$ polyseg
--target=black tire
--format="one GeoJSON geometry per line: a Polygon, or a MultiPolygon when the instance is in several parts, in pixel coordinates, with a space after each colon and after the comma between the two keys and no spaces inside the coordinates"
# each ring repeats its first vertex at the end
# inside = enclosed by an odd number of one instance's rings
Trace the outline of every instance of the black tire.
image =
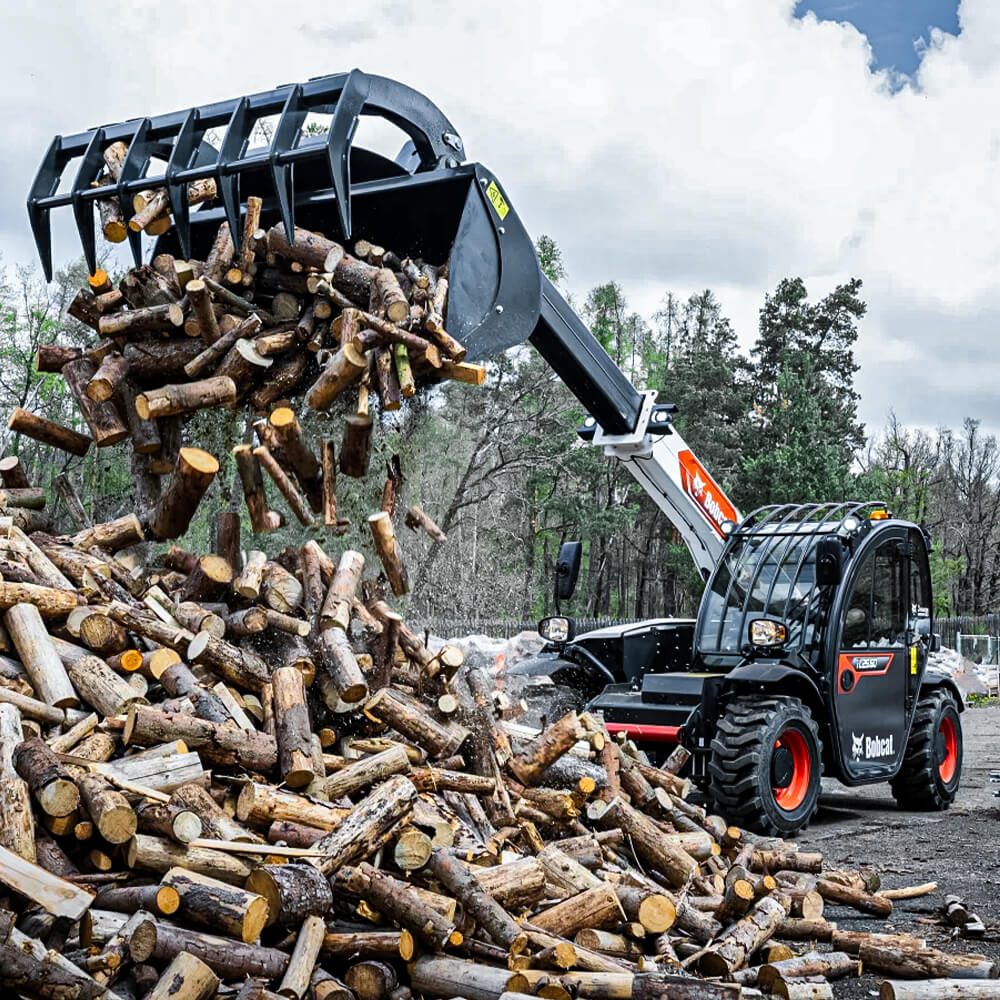
{"type": "Polygon", "coordinates": [[[712,742],[709,766],[711,794],[720,812],[727,820],[768,835],[789,836],[806,827],[818,808],[822,768],[822,751],[817,726],[809,710],[799,699],[791,697],[743,697],[732,699],[718,724],[716,735],[712,742]],[[793,761],[792,775],[788,776],[788,755],[793,761]],[[780,738],[785,751],[777,746],[780,738]]]}
{"type": "Polygon", "coordinates": [[[935,688],[921,694],[917,704],[901,768],[891,783],[892,792],[900,809],[921,811],[939,811],[947,809],[954,800],[960,783],[963,754],[962,731],[956,699],[946,688],[935,688]]]}

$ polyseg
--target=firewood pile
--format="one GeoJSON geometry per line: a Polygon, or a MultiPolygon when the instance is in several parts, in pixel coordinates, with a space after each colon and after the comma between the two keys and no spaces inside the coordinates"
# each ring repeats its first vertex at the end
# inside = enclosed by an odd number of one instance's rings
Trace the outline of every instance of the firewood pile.
{"type": "Polygon", "coordinates": [[[886,1000],[995,995],[995,966],[981,955],[944,953],[909,935],[843,931],[827,917],[830,906],[888,919],[895,899],[933,891],[934,885],[883,893],[872,872],[827,870],[822,856],[733,827],[690,801],[682,747],[658,768],[627,742],[612,740],[600,719],[571,712],[539,732],[500,716],[494,678],[451,645],[431,651],[384,600],[359,588],[364,557],[348,549],[334,562],[314,540],[273,562],[252,551],[235,577],[225,559],[171,549],[160,567],[135,567],[113,549],[132,534],[104,524],[72,536],[27,534],[9,517],[0,521],[3,560],[0,682],[0,981],[6,995],[37,997],[306,998],[352,1000],[465,997],[469,1000],[636,1000],[773,996],[798,1000],[830,998],[832,981],[870,971],[892,977],[882,989],[886,1000]]]}
{"type": "MultiPolygon", "coordinates": [[[[872,872],[831,870],[818,855],[738,829],[690,801],[683,748],[655,767],[629,742],[611,738],[601,719],[571,712],[539,731],[518,724],[491,674],[448,645],[432,650],[389,604],[380,581],[364,580],[365,556],[347,547],[335,556],[315,539],[274,556],[240,549],[238,516],[218,515],[215,553],[200,555],[175,546],[149,563],[128,553],[139,542],[183,535],[218,466],[214,456],[180,444],[180,420],[201,407],[249,405],[258,444],[237,446],[236,458],[254,531],[278,525],[261,486],[266,471],[303,524],[318,517],[337,536],[335,472],[359,476],[368,463],[373,395],[390,411],[426,377],[482,381],[444,330],[446,271],[357,244],[353,256],[314,233],[258,230],[259,202],[249,198],[241,253],[224,225],[205,263],[158,257],[111,289],[100,274],[72,309],[102,337],[96,348],[46,347],[38,367],[63,374],[92,436],[18,410],[10,426],[73,454],[128,439],[148,504],[139,513],[94,526],[66,476],[54,484],[77,530],[58,535],[14,456],[0,464],[0,886],[0,984],[4,995],[60,999],[404,1000],[461,997],[470,1000],[750,1000],[765,993],[788,1000],[825,1000],[836,980],[869,971],[885,975],[884,1000],[996,996],[995,967],[982,955],[945,953],[910,935],[840,930],[828,907],[888,919],[895,899],[932,892],[935,885],[885,892],[872,872]],[[341,444],[325,440],[318,460],[306,444],[291,401],[302,391],[310,408],[322,409],[356,386],[341,444]]],[[[396,596],[408,588],[392,524],[399,473],[390,462],[382,509],[368,521],[385,580],[396,596]]],[[[167,225],[163,193],[151,192],[126,221],[112,202],[100,202],[106,235],[167,225]]],[[[418,507],[405,520],[437,538],[441,531],[418,507]]],[[[950,902],[946,919],[973,923],[965,906],[950,902]]],[[[123,152],[105,156],[111,180],[123,152]]]]}
{"type": "MultiPolygon", "coordinates": [[[[297,228],[290,237],[281,224],[260,229],[261,199],[249,197],[238,251],[227,222],[221,225],[205,261],[179,260],[166,253],[128,272],[116,288],[100,270],[70,304],[68,313],[94,330],[97,340],[93,346],[45,345],[38,351],[37,370],[62,374],[89,433],[59,425],[43,415],[18,409],[10,416],[9,428],[74,456],[124,442],[130,448],[143,531],[153,540],[182,536],[219,468],[218,458],[184,442],[183,424],[196,412],[210,408],[243,409],[249,415],[246,442],[233,449],[253,532],[267,532],[283,524],[284,515],[270,508],[263,485],[266,473],[299,523],[343,535],[348,524],[337,515],[337,475],[358,478],[367,475],[372,448],[373,414],[398,410],[426,384],[443,379],[481,385],[486,369],[465,362],[466,349],[446,331],[448,267],[408,258],[361,239],[351,253],[322,235],[297,228]],[[300,400],[306,413],[337,408],[344,418],[340,440],[322,440],[317,455],[295,412],[300,400]]],[[[120,220],[114,202],[101,200],[105,234],[116,242],[128,229],[158,233],[169,225],[164,190],[137,194],[133,218],[120,220]]],[[[104,153],[111,180],[116,178],[127,150],[118,142],[104,153]]],[[[35,495],[15,493],[29,484],[6,484],[6,506],[32,505],[35,495]]],[[[215,196],[214,180],[190,188],[195,204],[215,196]]],[[[376,546],[392,547],[384,525],[372,524],[376,546]]],[[[419,510],[413,517],[436,538],[441,532],[419,510]]]]}

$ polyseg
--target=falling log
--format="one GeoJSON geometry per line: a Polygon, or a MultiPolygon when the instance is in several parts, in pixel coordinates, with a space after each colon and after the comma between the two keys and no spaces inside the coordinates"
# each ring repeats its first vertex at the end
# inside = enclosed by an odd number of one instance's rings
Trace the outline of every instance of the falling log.
{"type": "Polygon", "coordinates": [[[235,383],[225,375],[177,385],[166,385],[154,390],[148,390],[136,397],[135,405],[141,419],[155,419],[160,417],[192,412],[206,408],[231,405],[236,402],[237,392],[235,383]]]}
{"type": "Polygon", "coordinates": [[[281,454],[294,473],[307,497],[313,511],[319,514],[322,510],[322,468],[309,446],[305,442],[300,425],[293,410],[288,407],[278,407],[270,413],[269,422],[276,432],[281,454]]]}
{"type": "Polygon", "coordinates": [[[71,429],[29,412],[19,407],[14,410],[8,421],[8,428],[18,434],[22,434],[42,443],[81,457],[86,455],[92,442],[92,439],[71,429]]]}
{"type": "Polygon", "coordinates": [[[333,906],[333,895],[329,882],[312,865],[289,863],[280,865],[261,865],[253,870],[247,881],[246,888],[264,898],[268,903],[269,925],[276,922],[285,927],[298,925],[308,916],[324,917],[333,906]]]}
{"type": "Polygon", "coordinates": [[[268,532],[276,527],[271,518],[264,487],[260,464],[254,454],[250,444],[242,444],[234,447],[232,451],[243,488],[243,492],[251,522],[251,530],[255,533],[268,532]]]}
{"type": "Polygon", "coordinates": [[[367,474],[371,449],[372,421],[371,417],[349,416],[344,420],[344,431],[339,460],[339,471],[345,475],[355,478],[362,478],[367,474]]]}
{"type": "Polygon", "coordinates": [[[359,586],[365,563],[364,557],[361,553],[348,549],[343,552],[325,598],[320,617],[320,624],[323,629],[336,627],[346,631],[350,623],[352,604],[359,586]]]}
{"type": "Polygon", "coordinates": [[[374,545],[379,557],[393,593],[397,596],[405,595],[409,589],[406,571],[403,564],[390,516],[383,511],[369,517],[368,522],[373,538],[374,545]]]}
{"type": "Polygon", "coordinates": [[[360,379],[367,368],[367,361],[365,355],[349,342],[343,344],[308,391],[306,401],[311,408],[321,410],[327,409],[341,392],[360,379]]]}
{"type": "Polygon", "coordinates": [[[953,954],[930,948],[901,947],[884,944],[861,944],[858,955],[865,970],[902,979],[996,979],[1000,970],[995,962],[982,955],[953,954]]]}
{"type": "Polygon", "coordinates": [[[136,963],[166,963],[183,951],[199,958],[224,980],[242,981],[247,976],[255,976],[270,980],[279,979],[287,965],[289,956],[283,951],[235,941],[231,938],[222,937],[182,928],[148,919],[133,932],[129,947],[131,958],[136,963]]]}
{"type": "Polygon", "coordinates": [[[87,358],[82,358],[65,364],[61,373],[75,400],[78,408],[88,427],[95,445],[100,448],[117,444],[129,436],[129,432],[114,403],[109,399],[102,402],[94,401],[88,394],[88,384],[97,372],[96,366],[87,358]]]}
{"type": "Polygon", "coordinates": [[[214,723],[188,715],[162,711],[155,708],[133,704],[129,709],[122,735],[125,745],[154,746],[172,740],[182,740],[189,749],[196,752],[205,760],[218,765],[238,765],[259,773],[267,773],[277,765],[277,746],[273,737],[261,732],[250,733],[233,726],[214,723]]]}
{"type": "Polygon", "coordinates": [[[392,356],[402,396],[410,399],[417,392],[407,347],[403,343],[392,344],[392,356]]]}
{"type": "Polygon", "coordinates": [[[390,831],[410,813],[418,793],[415,787],[405,776],[397,775],[384,782],[357,805],[338,827],[316,843],[315,849],[323,854],[310,862],[325,875],[332,875],[342,866],[369,853],[370,846],[390,831]]]}
{"type": "Polygon", "coordinates": [[[0,477],[5,488],[10,489],[29,488],[30,484],[20,459],[16,454],[0,458],[0,477]]]}
{"type": "Polygon", "coordinates": [[[447,536],[429,516],[418,505],[413,505],[408,509],[405,519],[406,526],[412,530],[422,529],[436,542],[446,542],[447,536]]]}
{"type": "Polygon", "coordinates": [[[387,347],[378,347],[373,351],[375,376],[377,380],[383,410],[390,411],[399,410],[402,404],[402,393],[391,350],[387,347]]]}
{"type": "Polygon", "coordinates": [[[548,726],[529,746],[529,751],[511,759],[510,765],[518,779],[524,785],[536,784],[544,771],[586,735],[575,712],[568,712],[555,722],[548,726]]]}
{"type": "Polygon", "coordinates": [[[221,336],[210,293],[203,279],[191,279],[184,288],[191,305],[192,315],[185,324],[185,332],[192,336],[200,336],[205,345],[211,345],[217,342],[221,336]]]}
{"type": "Polygon", "coordinates": [[[315,524],[315,520],[299,492],[270,450],[267,445],[261,445],[253,449],[253,454],[262,468],[266,471],[285,498],[290,508],[302,525],[309,527],[315,524]]]}
{"type": "Polygon", "coordinates": [[[162,540],[179,537],[185,533],[203,496],[214,479],[219,469],[218,461],[210,454],[198,448],[182,447],[179,452],[173,478],[150,517],[150,530],[154,537],[162,540]]]}
{"type": "Polygon", "coordinates": [[[319,634],[318,650],[328,674],[341,700],[347,705],[356,706],[368,696],[368,686],[344,631],[338,628],[326,628],[319,634]]]}
{"type": "Polygon", "coordinates": [[[183,365],[183,373],[190,378],[198,378],[217,367],[223,359],[240,340],[254,336],[261,327],[261,318],[254,314],[238,323],[225,333],[220,332],[219,336],[206,347],[183,365]]]}
{"type": "Polygon", "coordinates": [[[305,700],[305,690],[301,672],[293,667],[279,667],[271,674],[271,684],[273,691],[279,771],[283,782],[290,788],[304,788],[314,779],[311,757],[311,728],[308,709],[305,700]]]}
{"type": "Polygon", "coordinates": [[[279,257],[300,263],[326,273],[333,272],[344,257],[343,247],[319,235],[295,226],[292,242],[289,241],[283,224],[279,223],[267,231],[267,251],[279,257]]]}
{"type": "Polygon", "coordinates": [[[176,890],[181,900],[180,914],[186,921],[228,934],[248,943],[256,940],[267,923],[268,903],[262,896],[204,875],[197,874],[182,867],[174,867],[161,877],[161,884],[176,890]]]}
{"type": "Polygon", "coordinates": [[[397,689],[386,687],[375,693],[365,705],[365,714],[371,719],[385,723],[425,750],[432,758],[439,759],[454,755],[470,735],[468,730],[461,726],[445,727],[428,714],[418,702],[397,689]]]}
{"type": "Polygon", "coordinates": [[[128,375],[129,363],[121,354],[113,350],[102,359],[95,372],[88,381],[86,391],[88,398],[97,403],[109,401],[116,393],[121,382],[128,375]]]}

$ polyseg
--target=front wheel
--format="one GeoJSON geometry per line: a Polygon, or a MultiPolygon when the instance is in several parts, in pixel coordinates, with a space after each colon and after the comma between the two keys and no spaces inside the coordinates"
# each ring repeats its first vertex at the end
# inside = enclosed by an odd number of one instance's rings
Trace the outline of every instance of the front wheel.
{"type": "Polygon", "coordinates": [[[790,836],[807,826],[818,806],[822,765],[822,758],[817,726],[808,708],[796,697],[760,698],[743,696],[732,700],[718,724],[716,735],[712,742],[709,766],[711,793],[721,812],[734,822],[769,835],[790,836]]]}
{"type": "Polygon", "coordinates": [[[900,808],[921,811],[940,811],[948,808],[955,798],[960,782],[963,754],[962,730],[957,704],[952,694],[944,688],[936,688],[922,694],[917,703],[901,769],[891,783],[892,792],[900,808]]]}

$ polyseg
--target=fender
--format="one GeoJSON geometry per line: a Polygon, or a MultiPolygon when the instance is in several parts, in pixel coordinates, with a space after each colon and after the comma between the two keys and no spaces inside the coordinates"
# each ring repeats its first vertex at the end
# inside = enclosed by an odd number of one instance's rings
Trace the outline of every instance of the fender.
{"type": "Polygon", "coordinates": [[[946,688],[955,698],[959,713],[964,712],[966,707],[964,695],[952,677],[937,671],[927,670],[922,677],[919,689],[919,694],[934,688],[946,688]]]}
{"type": "Polygon", "coordinates": [[[802,686],[807,693],[806,699],[812,707],[821,706],[823,701],[820,691],[812,677],[802,670],[781,661],[771,660],[755,660],[736,667],[726,675],[723,694],[727,693],[733,686],[752,685],[760,685],[768,687],[791,683],[792,687],[802,686]]]}

